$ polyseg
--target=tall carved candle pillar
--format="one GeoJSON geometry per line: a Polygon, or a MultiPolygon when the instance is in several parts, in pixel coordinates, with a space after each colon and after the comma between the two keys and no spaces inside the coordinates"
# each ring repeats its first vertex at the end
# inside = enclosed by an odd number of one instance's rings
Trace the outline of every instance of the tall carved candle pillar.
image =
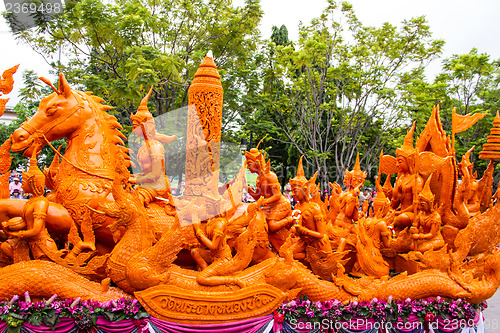
{"type": "Polygon", "coordinates": [[[223,90],[217,69],[210,51],[199,66],[189,90],[189,105],[187,131],[185,185],[184,196],[193,196],[209,198],[215,200],[219,198],[218,190],[221,129],[223,90]]]}

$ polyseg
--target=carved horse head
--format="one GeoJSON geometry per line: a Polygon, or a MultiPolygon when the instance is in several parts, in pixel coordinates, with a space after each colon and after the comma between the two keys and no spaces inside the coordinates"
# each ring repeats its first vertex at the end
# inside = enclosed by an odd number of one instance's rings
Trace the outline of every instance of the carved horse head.
{"type": "Polygon", "coordinates": [[[22,151],[24,156],[31,156],[35,142],[45,144],[44,136],[50,141],[70,136],[80,125],[80,114],[84,108],[83,100],[79,97],[77,93],[71,90],[67,81],[61,72],[59,75],[59,85],[57,90],[46,78],[39,78],[52,87],[55,92],[44,98],[40,103],[39,108],[33,117],[24,122],[13,134],[11,151],[15,152],[22,151]]]}

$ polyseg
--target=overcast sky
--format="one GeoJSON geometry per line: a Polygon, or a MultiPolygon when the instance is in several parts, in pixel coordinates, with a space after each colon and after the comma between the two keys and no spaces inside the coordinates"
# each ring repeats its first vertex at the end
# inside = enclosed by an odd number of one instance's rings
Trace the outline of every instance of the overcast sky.
{"type": "MultiPolygon", "coordinates": [[[[401,21],[412,17],[424,15],[427,19],[434,37],[445,41],[444,56],[467,53],[475,46],[480,52],[488,53],[494,59],[500,58],[500,43],[498,35],[500,31],[500,0],[453,0],[351,0],[356,15],[364,25],[379,26],[385,22],[400,26],[401,21]]],[[[261,24],[261,30],[263,38],[269,38],[272,26],[286,24],[291,40],[297,39],[298,31],[297,27],[300,22],[307,24],[311,19],[320,15],[327,2],[323,0],[261,0],[261,5],[264,12],[264,17],[261,24]]],[[[11,100],[8,105],[13,105],[17,101],[16,94],[21,85],[21,73],[27,69],[35,70],[39,76],[48,76],[49,68],[41,56],[36,54],[26,46],[18,45],[10,33],[4,19],[0,17],[0,72],[20,62],[21,65],[15,77],[16,81],[15,91],[8,96],[11,100]]],[[[439,68],[439,60],[433,64],[429,73],[436,73],[439,68]]],[[[242,4],[245,0],[232,0],[237,4],[242,4]]],[[[5,10],[4,3],[0,2],[0,11],[5,10]]]]}

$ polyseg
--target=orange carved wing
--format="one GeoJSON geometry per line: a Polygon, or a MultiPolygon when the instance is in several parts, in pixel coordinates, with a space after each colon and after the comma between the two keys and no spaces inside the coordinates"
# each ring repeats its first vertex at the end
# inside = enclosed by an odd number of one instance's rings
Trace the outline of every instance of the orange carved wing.
{"type": "Polygon", "coordinates": [[[390,175],[394,174],[398,172],[398,168],[396,164],[396,158],[392,156],[388,155],[384,155],[380,157],[379,168],[379,172],[385,174],[390,175]]]}
{"type": "Polygon", "coordinates": [[[439,170],[444,166],[448,159],[453,158],[450,156],[443,158],[429,151],[426,151],[419,153],[417,161],[417,172],[421,174],[428,175],[435,172],[439,170]]]}

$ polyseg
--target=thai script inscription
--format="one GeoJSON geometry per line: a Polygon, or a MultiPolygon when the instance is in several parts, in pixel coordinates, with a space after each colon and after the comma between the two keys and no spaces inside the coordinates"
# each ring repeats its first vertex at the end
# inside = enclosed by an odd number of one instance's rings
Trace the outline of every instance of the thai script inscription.
{"type": "Polygon", "coordinates": [[[255,295],[242,300],[228,301],[218,304],[204,302],[206,301],[187,300],[169,296],[160,298],[160,304],[163,309],[169,311],[188,314],[205,315],[214,315],[233,314],[250,311],[254,310],[274,301],[276,298],[269,295],[255,295]]]}

